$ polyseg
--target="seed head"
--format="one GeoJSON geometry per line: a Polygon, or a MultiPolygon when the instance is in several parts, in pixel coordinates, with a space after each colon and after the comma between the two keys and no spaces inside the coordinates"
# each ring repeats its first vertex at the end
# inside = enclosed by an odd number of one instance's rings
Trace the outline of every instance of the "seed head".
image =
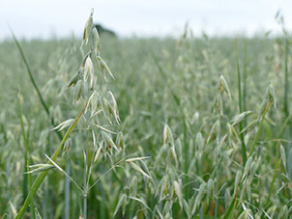
{"type": "Polygon", "coordinates": [[[70,154],[71,148],[71,138],[68,138],[64,144],[62,156],[63,158],[66,154],[66,158],[68,159],[70,154]]]}
{"type": "Polygon", "coordinates": [[[228,84],[223,75],[220,75],[219,83],[219,87],[222,93],[224,93],[224,92],[228,94],[229,98],[232,99],[231,96],[230,90],[228,84]]]}
{"type": "Polygon", "coordinates": [[[114,79],[115,79],[111,71],[106,63],[101,57],[102,56],[97,56],[97,60],[100,68],[102,72],[104,75],[105,80],[107,81],[106,79],[105,72],[106,72],[114,79]]]}
{"type": "Polygon", "coordinates": [[[60,131],[65,128],[70,126],[75,120],[76,119],[69,119],[65,121],[59,124],[59,125],[52,129],[52,130],[56,130],[60,131]]]}
{"type": "Polygon", "coordinates": [[[222,95],[217,94],[219,95],[216,95],[214,102],[214,113],[216,113],[216,112],[220,114],[221,115],[223,115],[223,102],[221,96],[222,95]]]}
{"type": "Polygon", "coordinates": [[[79,78],[79,74],[77,72],[71,79],[67,86],[67,87],[74,86],[75,86],[79,78]]]}
{"type": "Polygon", "coordinates": [[[86,82],[88,78],[89,74],[90,76],[90,87],[93,87],[94,70],[93,64],[91,59],[90,56],[87,56],[84,67],[83,75],[84,77],[84,81],[86,82]]]}
{"type": "Polygon", "coordinates": [[[99,98],[99,93],[98,95],[97,91],[94,91],[91,95],[89,99],[88,100],[88,104],[86,109],[85,112],[86,113],[89,108],[91,111],[91,115],[92,115],[96,112],[99,98]]]}
{"type": "Polygon", "coordinates": [[[238,124],[245,118],[253,113],[252,111],[247,111],[245,112],[244,112],[233,117],[231,121],[232,122],[232,126],[234,126],[238,124]]]}
{"type": "Polygon", "coordinates": [[[202,150],[204,146],[204,142],[201,132],[199,132],[196,137],[196,144],[197,148],[201,151],[202,150]]]}
{"type": "Polygon", "coordinates": [[[99,56],[100,54],[100,39],[98,31],[97,31],[96,27],[93,27],[92,32],[92,48],[93,46],[92,50],[94,50],[96,56],[99,56]]]}
{"type": "Polygon", "coordinates": [[[87,89],[86,88],[86,84],[82,81],[84,80],[78,80],[74,89],[74,95],[76,100],[79,100],[81,96],[83,97],[87,96],[85,94],[87,89]]]}
{"type": "Polygon", "coordinates": [[[103,131],[101,131],[102,136],[108,146],[111,148],[113,148],[111,147],[115,148],[118,152],[119,150],[115,144],[110,136],[110,135],[103,131]]]}
{"type": "Polygon", "coordinates": [[[276,99],[275,90],[272,84],[270,82],[268,89],[268,95],[269,101],[272,101],[274,105],[275,108],[276,106],[276,99]]]}
{"type": "Polygon", "coordinates": [[[174,145],[174,142],[173,135],[168,125],[166,124],[164,127],[163,136],[164,140],[164,144],[171,143],[169,144],[174,145]]]}
{"type": "Polygon", "coordinates": [[[92,28],[93,20],[93,10],[92,10],[90,15],[85,25],[83,36],[83,42],[82,42],[83,44],[87,45],[91,32],[92,28]]]}
{"type": "Polygon", "coordinates": [[[217,120],[213,125],[210,132],[209,136],[207,140],[207,142],[209,142],[213,136],[218,136],[218,135],[220,131],[220,120],[217,120]]]}
{"type": "Polygon", "coordinates": [[[116,143],[117,147],[124,148],[124,137],[122,132],[119,132],[116,138],[116,143]]]}

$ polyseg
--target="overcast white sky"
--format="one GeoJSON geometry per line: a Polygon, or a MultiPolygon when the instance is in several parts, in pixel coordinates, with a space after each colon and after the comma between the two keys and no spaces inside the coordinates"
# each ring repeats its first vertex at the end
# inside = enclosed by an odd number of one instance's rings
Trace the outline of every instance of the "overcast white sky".
{"type": "Polygon", "coordinates": [[[75,36],[81,36],[86,21],[90,13],[91,8],[95,9],[94,20],[114,30],[121,36],[130,36],[133,34],[140,36],[163,36],[171,34],[177,35],[183,28],[184,24],[188,21],[195,34],[199,35],[203,30],[210,35],[227,34],[231,34],[241,32],[251,35],[256,31],[263,29],[268,30],[272,29],[276,31],[278,29],[274,17],[279,8],[284,14],[286,25],[290,30],[292,26],[292,0],[185,0],[94,0],[11,0],[9,1],[1,0],[0,7],[0,39],[12,36],[11,35],[7,24],[9,24],[18,37],[34,38],[37,37],[48,38],[52,36],[64,37],[70,36],[73,32],[75,36]]]}

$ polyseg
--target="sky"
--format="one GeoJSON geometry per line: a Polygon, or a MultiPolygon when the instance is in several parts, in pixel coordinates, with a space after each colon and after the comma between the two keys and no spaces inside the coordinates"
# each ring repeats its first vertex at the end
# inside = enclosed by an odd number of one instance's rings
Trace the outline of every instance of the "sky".
{"type": "Polygon", "coordinates": [[[9,1],[1,0],[0,9],[0,40],[11,37],[9,26],[11,27],[17,37],[30,39],[35,38],[66,37],[74,35],[80,37],[82,34],[84,26],[92,8],[94,9],[94,21],[113,30],[121,37],[138,36],[146,37],[151,36],[177,36],[181,33],[186,22],[187,22],[195,35],[200,35],[203,31],[209,35],[213,36],[224,35],[229,35],[241,33],[250,36],[258,32],[273,30],[275,32],[279,31],[279,27],[275,19],[275,14],[279,9],[284,16],[287,29],[292,29],[292,15],[291,11],[292,5],[292,0],[177,0],[86,0],[11,0],[9,1]]]}

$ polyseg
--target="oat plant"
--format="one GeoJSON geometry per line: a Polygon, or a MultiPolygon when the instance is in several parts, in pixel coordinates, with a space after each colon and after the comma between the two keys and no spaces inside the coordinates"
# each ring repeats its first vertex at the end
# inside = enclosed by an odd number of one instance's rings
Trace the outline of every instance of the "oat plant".
{"type": "MultiPolygon", "coordinates": [[[[118,153],[120,150],[113,141],[111,135],[116,133],[96,123],[99,119],[94,120],[99,114],[103,113],[110,124],[114,122],[118,125],[112,125],[116,129],[120,122],[117,104],[115,99],[107,84],[108,80],[107,75],[114,79],[114,77],[106,63],[100,55],[99,41],[100,41],[99,35],[96,29],[93,25],[93,10],[85,26],[82,45],[89,48],[89,51],[85,55],[78,73],[74,76],[68,84],[68,87],[74,87],[75,100],[78,104],[82,104],[84,107],[76,119],[69,119],[61,123],[52,130],[60,131],[68,127],[69,127],[64,137],[51,158],[46,155],[47,159],[50,161],[46,164],[33,165],[36,169],[26,172],[30,175],[32,173],[40,173],[33,183],[30,187],[30,191],[23,205],[16,218],[21,218],[24,214],[41,184],[49,172],[52,167],[54,167],[66,175],[76,186],[82,192],[83,200],[83,218],[87,218],[87,194],[93,185],[89,185],[93,163],[98,159],[101,151],[106,150],[106,156],[112,156],[113,153],[118,153]],[[86,132],[86,139],[84,142],[84,148],[83,153],[84,161],[83,188],[56,163],[56,160],[63,148],[63,144],[68,145],[69,136],[72,132],[81,118],[83,118],[84,129],[86,132]],[[94,65],[92,59],[95,59],[100,68],[100,70],[106,83],[102,84],[97,84],[97,77],[94,73],[94,65]],[[89,135],[91,135],[93,140],[94,148],[91,148],[89,141],[89,135]],[[89,151],[95,149],[95,156],[90,158],[89,157],[89,151]],[[97,142],[96,132],[100,132],[100,142],[97,142]]],[[[47,106],[43,104],[46,110],[47,112],[47,106]]]]}

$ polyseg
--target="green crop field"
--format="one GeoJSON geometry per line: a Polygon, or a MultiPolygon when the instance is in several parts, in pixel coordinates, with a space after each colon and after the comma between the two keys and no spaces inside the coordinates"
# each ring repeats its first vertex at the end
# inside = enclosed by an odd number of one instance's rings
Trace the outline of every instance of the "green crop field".
{"type": "Polygon", "coordinates": [[[292,199],[291,98],[291,36],[279,18],[284,33],[278,36],[270,36],[265,33],[249,38],[243,36],[222,38],[209,37],[205,34],[200,37],[193,37],[191,31],[187,26],[179,38],[116,38],[105,34],[100,36],[92,25],[92,14],[86,22],[83,39],[76,38],[43,40],[24,40],[16,38],[0,42],[0,218],[175,218],[292,218],[292,199]]]}

